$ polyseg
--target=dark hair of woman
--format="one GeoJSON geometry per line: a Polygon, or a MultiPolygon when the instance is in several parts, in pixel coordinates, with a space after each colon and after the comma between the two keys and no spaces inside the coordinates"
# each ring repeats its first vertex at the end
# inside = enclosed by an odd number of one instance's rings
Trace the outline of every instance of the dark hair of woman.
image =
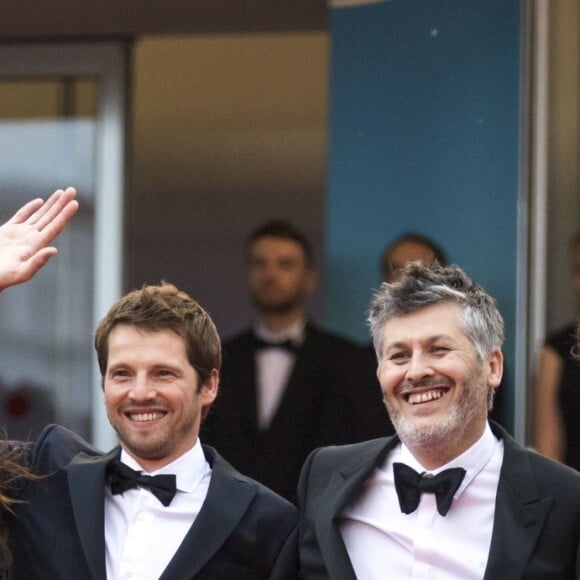
{"type": "Polygon", "coordinates": [[[10,567],[12,560],[8,542],[8,524],[7,517],[11,511],[11,505],[19,501],[12,498],[9,491],[18,480],[27,479],[36,479],[36,476],[30,472],[28,468],[18,463],[18,458],[21,452],[21,448],[13,442],[8,443],[5,439],[0,445],[0,578],[4,578],[4,575],[10,567]]]}

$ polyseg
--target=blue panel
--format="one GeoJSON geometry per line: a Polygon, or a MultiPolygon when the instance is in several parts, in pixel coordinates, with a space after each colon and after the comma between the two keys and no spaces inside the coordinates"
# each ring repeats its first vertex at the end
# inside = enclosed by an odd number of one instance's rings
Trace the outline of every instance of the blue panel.
{"type": "Polygon", "coordinates": [[[514,344],[520,116],[520,57],[521,17],[519,0],[397,0],[366,6],[331,10],[331,86],[330,141],[326,236],[326,325],[363,342],[369,340],[364,318],[372,291],[379,283],[378,258],[385,244],[404,231],[418,231],[440,242],[452,262],[458,263],[497,298],[507,326],[506,356],[510,371],[513,367],[514,344]]]}

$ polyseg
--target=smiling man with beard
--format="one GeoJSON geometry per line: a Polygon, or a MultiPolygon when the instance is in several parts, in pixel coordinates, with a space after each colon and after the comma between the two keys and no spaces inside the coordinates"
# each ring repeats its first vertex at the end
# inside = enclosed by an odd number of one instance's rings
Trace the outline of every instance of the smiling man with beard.
{"type": "Polygon", "coordinates": [[[536,453],[522,449],[502,428],[487,419],[502,376],[503,320],[492,297],[457,267],[413,263],[406,267],[395,281],[381,285],[371,304],[369,322],[379,363],[377,373],[387,408],[397,435],[349,446],[323,448],[312,453],[305,464],[299,484],[299,501],[302,511],[300,545],[301,575],[306,580],[329,578],[341,580],[423,578],[433,580],[580,579],[580,475],[536,453]]]}
{"type": "Polygon", "coordinates": [[[295,508],[287,501],[232,468],[218,453],[199,439],[200,424],[218,393],[221,344],[213,321],[197,302],[171,284],[163,283],[132,291],[114,303],[95,331],[95,345],[102,377],[103,397],[109,421],[119,436],[120,446],[102,455],[62,426],[47,426],[36,441],[25,445],[21,460],[43,479],[28,483],[14,492],[16,517],[11,521],[11,538],[14,544],[14,578],[70,578],[209,579],[252,578],[290,580],[297,577],[296,539],[297,516],[295,508]]]}
{"type": "MultiPolygon", "coordinates": [[[[294,506],[259,483],[239,473],[212,448],[199,441],[200,425],[218,392],[221,357],[220,339],[212,319],[195,300],[169,283],[137,288],[114,303],[95,332],[95,345],[102,377],[103,397],[110,422],[118,434],[120,445],[103,454],[72,432],[58,425],[47,426],[36,441],[9,443],[15,452],[5,456],[26,469],[0,473],[2,498],[13,503],[4,505],[1,544],[5,543],[7,522],[13,564],[7,577],[14,579],[111,580],[133,578],[140,580],[228,580],[235,579],[294,580],[298,577],[297,538],[298,513],[294,506]]],[[[29,280],[58,250],[48,245],[72,217],[78,206],[73,188],[57,191],[45,202],[39,199],[26,204],[0,230],[0,290],[29,280]]],[[[2,546],[2,565],[8,553],[2,546]]]]}

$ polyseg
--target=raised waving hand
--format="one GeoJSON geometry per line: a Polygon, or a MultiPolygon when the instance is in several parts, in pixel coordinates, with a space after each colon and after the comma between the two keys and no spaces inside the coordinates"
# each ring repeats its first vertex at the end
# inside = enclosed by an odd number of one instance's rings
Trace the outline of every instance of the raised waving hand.
{"type": "Polygon", "coordinates": [[[10,220],[0,227],[0,291],[10,286],[25,282],[34,276],[39,269],[46,264],[49,259],[57,253],[57,249],[49,245],[52,241],[63,229],[78,209],[78,203],[75,199],[76,193],[74,188],[70,187],[65,190],[57,190],[45,201],[38,199],[32,200],[19,209],[10,220]]]}

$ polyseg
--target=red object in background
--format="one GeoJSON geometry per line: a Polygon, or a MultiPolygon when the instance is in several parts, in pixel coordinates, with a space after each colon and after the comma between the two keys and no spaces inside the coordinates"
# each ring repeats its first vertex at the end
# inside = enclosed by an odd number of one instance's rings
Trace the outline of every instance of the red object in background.
{"type": "Polygon", "coordinates": [[[5,410],[8,416],[15,417],[24,417],[30,410],[31,406],[31,402],[29,397],[20,393],[13,393],[6,396],[4,404],[5,410]]]}

